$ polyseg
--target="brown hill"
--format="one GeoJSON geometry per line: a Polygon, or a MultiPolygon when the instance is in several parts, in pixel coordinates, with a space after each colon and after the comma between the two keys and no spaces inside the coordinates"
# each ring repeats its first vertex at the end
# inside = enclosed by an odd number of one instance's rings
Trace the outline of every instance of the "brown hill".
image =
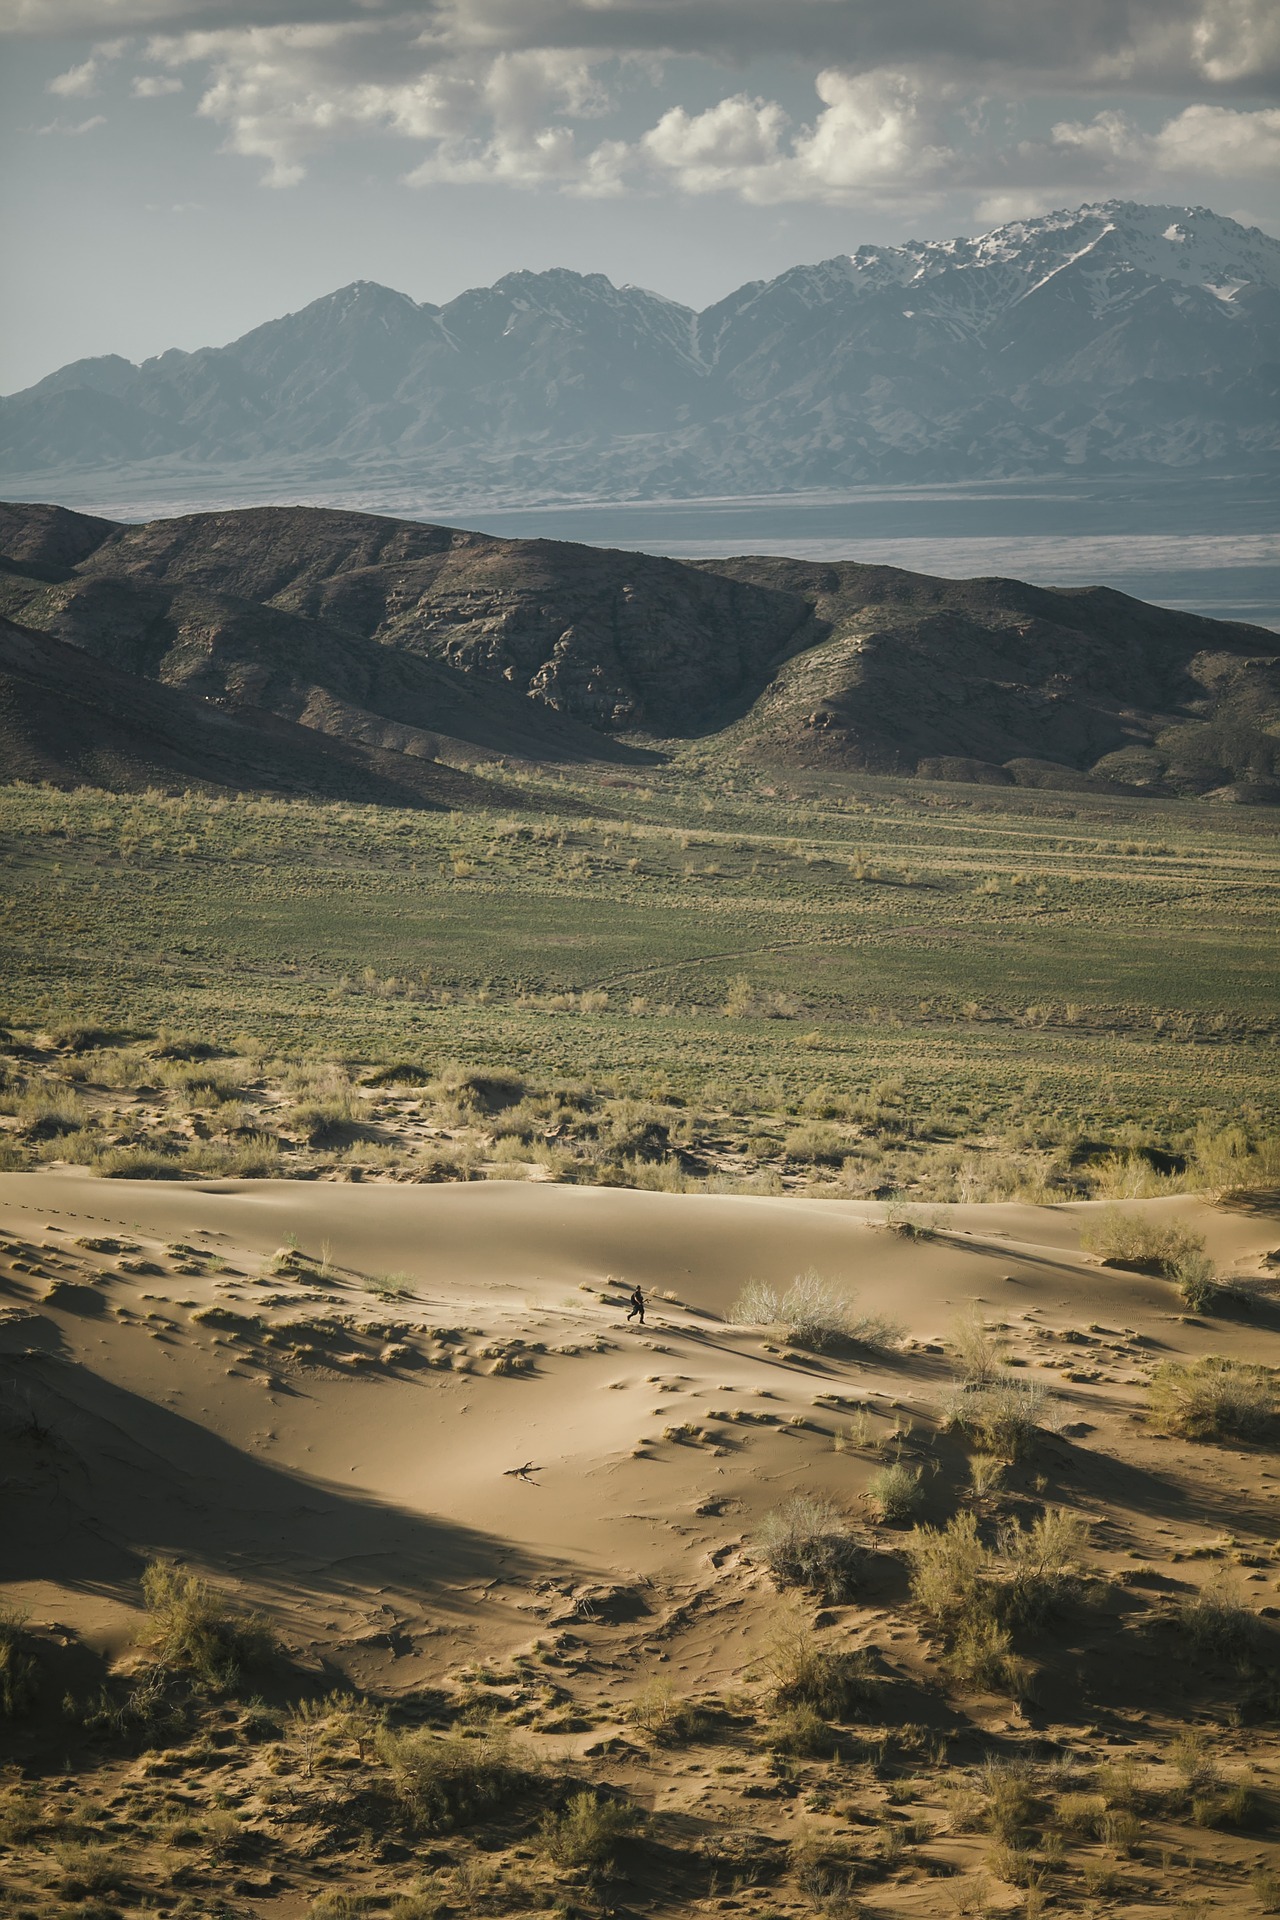
{"type": "Polygon", "coordinates": [[[85,655],[68,644],[0,618],[0,780],[99,786],[113,790],[197,788],[305,795],[360,803],[439,808],[520,804],[519,795],[465,772],[404,753],[387,752],[332,738],[256,710],[227,712],[175,688],[151,683],[85,655]]]}
{"type": "Polygon", "coordinates": [[[1280,659],[1271,633],[1155,608],[1103,588],[1043,589],[1004,579],[947,581],[890,568],[748,557],[695,563],[547,541],[518,541],[360,514],[303,508],[249,509],[125,527],[47,507],[0,507],[0,610],[126,672],[185,689],[240,713],[252,709],[391,754],[462,761],[499,753],[553,761],[642,758],[645,745],[698,736],[724,752],[761,761],[1054,786],[1273,797],[1280,756],[1280,659]]]}

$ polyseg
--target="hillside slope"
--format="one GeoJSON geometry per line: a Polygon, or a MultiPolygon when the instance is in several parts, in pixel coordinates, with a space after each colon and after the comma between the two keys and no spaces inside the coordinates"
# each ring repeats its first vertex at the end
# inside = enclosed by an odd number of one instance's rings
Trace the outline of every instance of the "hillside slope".
{"type": "Polygon", "coordinates": [[[712,495],[1038,474],[1195,470],[1274,474],[1280,449],[1280,241],[1210,211],[1115,201],[1008,224],[976,238],[868,247],[743,287],[700,314],[651,292],[564,270],[513,273],[437,308],[370,282],[356,282],[219,348],[167,352],[137,367],[115,355],[77,361],[0,404],[0,468],[12,491],[62,491],[52,477],[98,476],[114,500],[155,500],[215,483],[245,498],[334,484],[406,483],[455,500],[712,495]]]}
{"type": "Polygon", "coordinates": [[[262,715],[403,760],[464,762],[495,753],[545,761],[608,759],[639,763],[682,739],[756,761],[1028,784],[1273,797],[1280,758],[1280,656],[1268,631],[1157,609],[1105,589],[1043,589],[1004,579],[949,581],[884,567],[750,557],[690,563],[558,542],[504,540],[454,529],[302,507],[256,509],[121,526],[43,507],[0,507],[0,611],[123,674],[197,696],[213,710],[262,715]]]}

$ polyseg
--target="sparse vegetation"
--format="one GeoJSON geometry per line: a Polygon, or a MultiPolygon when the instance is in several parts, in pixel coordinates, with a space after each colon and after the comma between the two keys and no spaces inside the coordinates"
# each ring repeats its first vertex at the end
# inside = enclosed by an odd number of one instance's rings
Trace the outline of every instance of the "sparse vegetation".
{"type": "Polygon", "coordinates": [[[389,1770],[398,1803],[411,1829],[425,1833],[446,1832],[479,1820],[526,1787],[537,1770],[531,1755],[520,1749],[499,1729],[471,1735],[436,1733],[426,1729],[406,1732],[383,1731],[378,1737],[377,1752],[389,1770]]]}
{"type": "Polygon", "coordinates": [[[560,1814],[547,1816],[541,1831],[542,1846],[557,1865],[582,1870],[595,1877],[608,1877],[615,1869],[620,1848],[636,1831],[640,1824],[639,1811],[629,1803],[587,1791],[574,1795],[560,1814]]]}
{"type": "Polygon", "coordinates": [[[1169,1431],[1190,1439],[1255,1438],[1266,1432],[1275,1413],[1276,1389],[1273,1375],[1266,1367],[1209,1355],[1195,1362],[1163,1362],[1156,1370],[1151,1381],[1150,1398],[1153,1411],[1169,1431]]]}
{"type": "Polygon", "coordinates": [[[754,1281],[747,1286],[730,1310],[730,1320],[737,1325],[775,1327],[792,1343],[818,1352],[843,1342],[875,1348],[890,1348],[901,1335],[901,1328],[881,1317],[857,1313],[852,1292],[825,1281],[812,1269],[796,1278],[785,1291],[754,1281]]]}
{"type": "Polygon", "coordinates": [[[234,1610],[218,1592],[192,1572],[157,1559],[145,1569],[141,1584],[151,1624],[150,1651],[158,1665],[189,1674],[205,1685],[221,1692],[235,1687],[247,1672],[270,1663],[277,1649],[265,1622],[234,1610]]]}
{"type": "Polygon", "coordinates": [[[868,1485],[868,1494],[878,1509],[882,1520],[891,1523],[904,1519],[919,1508],[923,1500],[922,1473],[920,1467],[912,1467],[902,1461],[896,1461],[886,1466],[873,1475],[868,1485]]]}
{"type": "Polygon", "coordinates": [[[948,1399],[944,1411],[948,1423],[969,1435],[983,1451],[1013,1463],[1027,1454],[1044,1420],[1048,1405],[1047,1391],[1037,1383],[1024,1381],[1007,1375],[982,1385],[962,1388],[948,1399]]]}
{"type": "Polygon", "coordinates": [[[842,1510],[826,1499],[796,1497],[765,1517],[757,1536],[761,1555],[779,1583],[808,1589],[833,1602],[844,1601],[855,1591],[862,1553],[842,1510]]]}

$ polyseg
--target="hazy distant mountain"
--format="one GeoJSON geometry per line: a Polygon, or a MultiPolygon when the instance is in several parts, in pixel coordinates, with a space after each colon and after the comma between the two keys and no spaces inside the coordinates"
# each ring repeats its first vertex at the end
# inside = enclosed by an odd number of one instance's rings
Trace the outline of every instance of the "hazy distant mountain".
{"type": "Polygon", "coordinates": [[[0,474],[12,491],[57,492],[58,475],[103,474],[117,500],[218,474],[299,484],[410,482],[462,499],[735,494],[872,483],[943,481],[1061,472],[1274,471],[1280,463],[1280,242],[1210,211],[1111,203],[1010,224],[980,238],[868,248],[743,287],[701,315],[647,291],[565,271],[515,273],[437,309],[370,282],[356,283],[218,349],[166,353],[137,367],[116,356],[78,361],[0,404],[0,474]]]}
{"type": "Polygon", "coordinates": [[[950,581],[885,567],[756,558],[691,563],[559,542],[515,540],[361,514],[298,507],[201,514],[128,527],[47,507],[0,507],[0,612],[21,626],[1,630],[0,778],[85,778],[110,784],[113,753],[133,781],[200,778],[224,784],[306,785],[306,739],[314,742],[316,792],[377,787],[405,803],[436,804],[451,791],[451,764],[506,754],[532,759],[640,761],[694,736],[705,753],[769,765],[818,766],[1036,786],[1274,799],[1280,796],[1280,655],[1272,633],[1152,607],[1103,588],[1042,589],[1003,579],[950,581]]]}

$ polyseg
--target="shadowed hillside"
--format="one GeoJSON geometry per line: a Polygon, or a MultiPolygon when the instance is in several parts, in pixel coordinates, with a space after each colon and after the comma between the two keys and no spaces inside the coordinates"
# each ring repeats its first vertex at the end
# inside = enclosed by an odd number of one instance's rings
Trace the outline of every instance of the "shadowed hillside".
{"type": "MultiPolygon", "coordinates": [[[[507,755],[533,761],[633,761],[694,737],[708,750],[771,765],[842,768],[978,782],[1267,800],[1276,794],[1280,676],[1274,637],[1264,630],[1155,608],[1104,588],[1042,589],[1003,579],[949,581],[884,567],[753,558],[690,562],[558,542],[509,540],[443,527],[303,507],[250,509],[123,526],[45,506],[0,508],[0,609],[25,628],[45,633],[116,672],[110,710],[119,712],[131,679],[163,684],[229,713],[264,716],[385,756],[376,771],[419,792],[423,772],[390,773],[408,763],[507,755]]],[[[41,727],[33,706],[31,752],[41,727]]]]}

